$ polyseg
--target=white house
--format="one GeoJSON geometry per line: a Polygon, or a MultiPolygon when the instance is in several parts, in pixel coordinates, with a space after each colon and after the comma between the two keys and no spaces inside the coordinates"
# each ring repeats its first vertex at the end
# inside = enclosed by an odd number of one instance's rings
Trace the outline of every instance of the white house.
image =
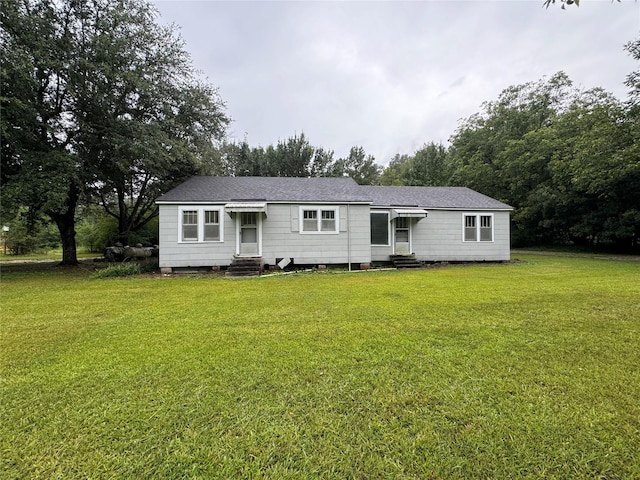
{"type": "Polygon", "coordinates": [[[396,255],[413,255],[418,262],[449,261],[505,261],[510,259],[510,206],[464,187],[422,187],[360,186],[350,178],[238,177],[202,177],[191,178],[158,199],[160,218],[159,244],[160,250],[159,265],[165,271],[187,267],[226,267],[239,258],[248,257],[257,258],[265,265],[293,263],[297,265],[340,264],[366,268],[373,262],[388,262],[396,255]]]}

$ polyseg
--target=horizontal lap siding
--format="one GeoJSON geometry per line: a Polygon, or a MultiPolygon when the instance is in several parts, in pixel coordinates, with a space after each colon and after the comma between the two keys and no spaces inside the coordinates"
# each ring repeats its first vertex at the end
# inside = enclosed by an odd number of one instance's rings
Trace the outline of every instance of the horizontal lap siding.
{"type": "MultiPolygon", "coordinates": [[[[369,207],[365,205],[340,206],[340,232],[336,234],[300,234],[297,229],[299,205],[283,204],[268,204],[268,214],[262,220],[262,255],[265,263],[275,263],[275,258],[293,258],[296,264],[347,264],[349,260],[353,263],[367,263],[371,261],[369,207]],[[347,229],[347,213],[350,217],[351,259],[348,252],[349,236],[347,229]]],[[[159,230],[160,242],[160,267],[226,266],[230,264],[234,256],[236,245],[236,234],[235,219],[226,214],[222,215],[224,224],[224,242],[210,243],[179,243],[178,225],[179,205],[160,205],[160,226],[159,230]]]]}
{"type": "MultiPolygon", "coordinates": [[[[493,212],[494,230],[494,242],[462,242],[463,213],[476,213],[471,210],[464,212],[430,210],[427,218],[414,224],[412,234],[412,242],[413,251],[418,259],[424,261],[502,261],[510,259],[510,217],[509,212],[493,212]]],[[[481,214],[488,212],[477,212],[481,214]]]]}
{"type": "MultiPolygon", "coordinates": [[[[348,248],[350,236],[352,263],[367,263],[372,261],[388,261],[393,252],[393,246],[370,246],[370,208],[366,205],[338,205],[340,210],[340,232],[336,234],[301,234],[297,231],[299,223],[299,205],[285,204],[268,204],[268,216],[262,218],[262,253],[265,262],[273,264],[277,258],[293,258],[296,264],[344,264],[349,262],[348,248]],[[350,217],[350,232],[346,231],[348,212],[350,217]]],[[[427,218],[412,223],[412,250],[420,261],[501,261],[510,259],[510,212],[493,212],[494,242],[462,242],[463,213],[473,212],[430,210],[427,218]]],[[[230,264],[235,253],[236,239],[235,219],[226,214],[222,215],[224,224],[224,243],[178,243],[178,221],[179,205],[160,205],[159,235],[160,239],[160,267],[226,266],[230,264]]]]}
{"type": "Polygon", "coordinates": [[[229,265],[233,258],[235,246],[235,226],[233,220],[226,214],[221,215],[224,231],[224,242],[179,243],[178,221],[179,205],[159,205],[159,212],[159,267],[183,267],[224,266],[229,265]]]}
{"type": "Polygon", "coordinates": [[[392,254],[393,256],[393,246],[392,245],[388,246],[371,246],[372,256],[372,261],[389,261],[392,254]]]}
{"type": "Polygon", "coordinates": [[[349,262],[348,248],[349,244],[349,233],[347,229],[347,213],[350,217],[351,235],[351,263],[358,263],[370,262],[369,229],[369,208],[365,205],[351,206],[339,205],[340,229],[339,234],[301,234],[297,229],[299,218],[299,205],[282,204],[270,204],[268,208],[268,217],[263,220],[263,258],[266,263],[275,263],[276,258],[293,258],[296,264],[344,264],[349,262]]]}

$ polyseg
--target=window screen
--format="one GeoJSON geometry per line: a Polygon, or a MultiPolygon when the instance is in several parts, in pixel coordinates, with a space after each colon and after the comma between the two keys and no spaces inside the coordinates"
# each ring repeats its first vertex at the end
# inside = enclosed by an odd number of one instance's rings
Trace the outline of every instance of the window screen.
{"type": "Polygon", "coordinates": [[[371,245],[389,245],[389,221],[388,214],[383,212],[379,213],[370,213],[371,223],[371,245]]]}

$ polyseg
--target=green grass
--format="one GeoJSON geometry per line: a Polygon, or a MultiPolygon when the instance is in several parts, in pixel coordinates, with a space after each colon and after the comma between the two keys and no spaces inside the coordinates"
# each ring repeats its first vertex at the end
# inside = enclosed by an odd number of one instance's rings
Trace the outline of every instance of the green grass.
{"type": "MultiPolygon", "coordinates": [[[[8,253],[5,255],[4,250],[0,250],[0,262],[15,261],[48,260],[62,260],[62,247],[49,250],[31,253],[29,254],[15,255],[8,253]]],[[[91,252],[82,247],[78,247],[77,254],[77,259],[83,259],[97,257],[101,257],[103,252],[91,252]]]]}
{"type": "Polygon", "coordinates": [[[38,271],[2,271],[2,303],[0,437],[0,478],[410,478],[423,479],[510,478],[623,479],[640,477],[640,262],[520,255],[525,262],[506,265],[457,266],[419,271],[306,274],[239,280],[203,275],[176,277],[143,276],[103,280],[89,280],[90,271],[48,267],[38,271]]]}

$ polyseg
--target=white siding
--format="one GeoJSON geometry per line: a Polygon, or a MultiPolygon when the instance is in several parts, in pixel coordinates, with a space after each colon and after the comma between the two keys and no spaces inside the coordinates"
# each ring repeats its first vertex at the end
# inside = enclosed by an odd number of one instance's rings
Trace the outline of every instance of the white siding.
{"type": "MultiPolygon", "coordinates": [[[[510,213],[501,211],[489,212],[429,210],[428,217],[420,220],[412,219],[411,228],[411,250],[419,261],[505,261],[510,259],[510,213]],[[463,242],[463,213],[493,214],[494,237],[492,242],[463,242]]],[[[372,261],[389,261],[389,257],[393,254],[393,246],[372,246],[372,261]]],[[[393,231],[393,222],[390,227],[393,231]]]]}
{"type": "MultiPolygon", "coordinates": [[[[339,233],[327,234],[300,234],[299,229],[299,204],[268,204],[268,216],[262,220],[262,255],[265,263],[275,264],[277,258],[293,258],[296,264],[330,264],[367,263],[374,261],[388,261],[393,253],[393,233],[390,246],[370,246],[370,207],[366,205],[329,205],[339,209],[339,233]]],[[[420,220],[412,219],[411,230],[411,247],[419,261],[502,261],[510,259],[510,212],[493,211],[494,237],[492,242],[463,242],[463,215],[476,213],[483,214],[488,212],[429,210],[428,217],[420,220]]],[[[235,218],[223,213],[224,242],[179,243],[179,205],[160,205],[159,237],[160,241],[160,267],[226,266],[230,264],[236,252],[236,227],[235,218]]]]}
{"type": "MultiPolygon", "coordinates": [[[[179,205],[159,205],[159,267],[186,267],[219,266],[228,265],[233,258],[235,247],[235,224],[227,213],[221,215],[224,242],[209,242],[179,243],[179,205]]],[[[204,207],[201,205],[196,205],[194,209],[204,207]]]]}
{"type": "MultiPolygon", "coordinates": [[[[299,204],[268,204],[268,215],[262,219],[262,256],[265,263],[275,264],[276,258],[293,258],[295,264],[330,264],[367,263],[371,262],[369,205],[327,205],[339,209],[340,232],[331,234],[301,234],[298,230],[299,204]]],[[[180,243],[178,227],[179,205],[160,205],[160,225],[159,229],[160,247],[159,267],[179,267],[224,266],[229,265],[233,259],[236,248],[236,230],[235,217],[223,214],[224,242],[180,243]]]]}
{"type": "Polygon", "coordinates": [[[463,242],[463,213],[470,213],[486,214],[487,212],[430,210],[427,218],[420,221],[413,225],[412,236],[412,249],[418,259],[422,261],[502,261],[510,259],[510,217],[509,212],[493,212],[494,232],[493,242],[463,242]]]}
{"type": "Polygon", "coordinates": [[[265,263],[274,264],[277,258],[293,258],[295,264],[345,264],[349,262],[354,263],[367,263],[371,261],[371,255],[369,241],[370,230],[368,205],[327,205],[327,207],[339,207],[339,234],[301,234],[298,230],[299,205],[282,204],[269,204],[269,216],[263,220],[263,258],[265,263]],[[351,258],[349,258],[349,242],[351,246],[351,258]]]}

